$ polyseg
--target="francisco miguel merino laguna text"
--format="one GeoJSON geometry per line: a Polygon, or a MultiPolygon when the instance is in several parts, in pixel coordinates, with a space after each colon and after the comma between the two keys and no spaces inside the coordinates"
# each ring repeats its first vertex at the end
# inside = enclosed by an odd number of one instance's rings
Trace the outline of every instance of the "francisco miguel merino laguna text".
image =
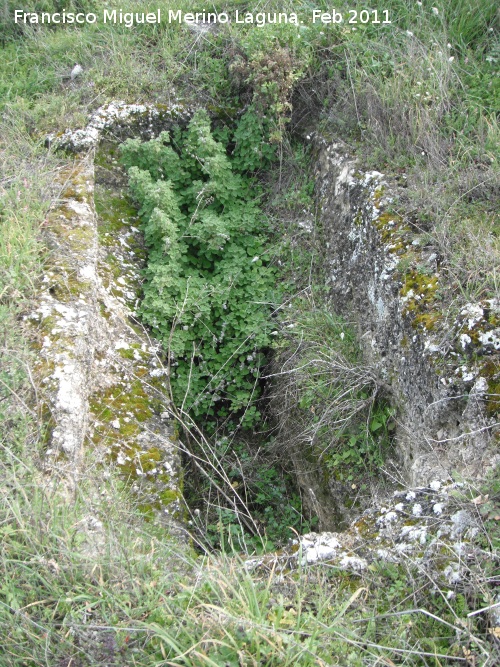
{"type": "MultiPolygon", "coordinates": [[[[243,24],[254,24],[259,27],[269,23],[287,23],[299,25],[299,20],[297,14],[293,12],[259,12],[255,13],[235,11],[234,16],[230,16],[228,13],[202,12],[192,13],[169,9],[165,22],[172,23],[179,23],[193,24],[202,23],[223,24],[231,22],[243,24]]],[[[82,24],[92,24],[97,23],[99,19],[97,13],[69,12],[63,10],[55,13],[43,12],[26,12],[22,10],[14,10],[14,23],[34,24],[65,24],[69,25],[82,24]]],[[[162,20],[160,8],[153,12],[125,12],[121,10],[110,10],[104,9],[100,20],[104,23],[121,24],[128,28],[141,24],[160,24],[162,20]]]]}
{"type": "MultiPolygon", "coordinates": [[[[241,12],[237,9],[232,16],[225,12],[198,12],[194,13],[177,10],[169,9],[165,21],[169,23],[202,24],[224,24],[232,22],[239,24],[255,24],[258,28],[267,24],[288,23],[298,26],[300,22],[296,12],[241,12]]],[[[310,23],[339,24],[345,22],[349,24],[365,24],[369,23],[378,24],[390,24],[389,10],[365,9],[347,10],[343,12],[334,9],[327,12],[320,10],[311,10],[309,17],[310,23]]],[[[77,13],[64,10],[55,13],[43,12],[26,12],[22,10],[14,10],[14,23],[35,24],[72,24],[97,23],[99,16],[95,13],[77,13]]],[[[153,12],[123,12],[123,10],[110,10],[104,9],[101,19],[103,23],[121,24],[128,28],[141,24],[160,24],[162,21],[160,8],[153,12]]]]}

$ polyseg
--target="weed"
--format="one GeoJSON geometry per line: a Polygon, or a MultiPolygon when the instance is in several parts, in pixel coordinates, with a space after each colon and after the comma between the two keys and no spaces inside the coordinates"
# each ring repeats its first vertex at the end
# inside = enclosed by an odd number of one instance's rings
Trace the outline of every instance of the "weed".
{"type": "MultiPolygon", "coordinates": [[[[2,476],[10,492],[0,497],[0,566],[4,575],[0,587],[0,617],[3,664],[64,664],[69,661],[83,666],[116,662],[123,665],[168,664],[201,667],[216,664],[248,664],[326,666],[334,660],[357,667],[365,664],[402,661],[411,666],[450,664],[466,655],[480,664],[495,664],[494,637],[481,627],[479,609],[493,604],[484,576],[488,577],[487,560],[467,561],[468,575],[463,588],[447,589],[437,578],[427,575],[420,560],[398,563],[375,561],[366,572],[354,574],[329,567],[301,566],[297,569],[278,573],[273,568],[252,572],[239,557],[222,555],[196,561],[188,547],[152,523],[145,523],[137,507],[110,470],[101,481],[89,474],[82,481],[72,504],[62,503],[57,491],[33,482],[34,469],[4,449],[0,452],[2,476]]],[[[455,499],[458,507],[475,499],[475,490],[464,487],[465,497],[455,499]]],[[[477,535],[479,540],[486,539],[488,525],[477,535]]]]}
{"type": "Polygon", "coordinates": [[[265,349],[270,343],[267,305],[273,301],[272,286],[273,273],[265,247],[265,223],[256,204],[250,196],[250,183],[233,169],[222,145],[213,140],[208,116],[198,111],[185,132],[175,132],[172,148],[170,135],[162,133],[158,139],[143,144],[131,139],[122,146],[122,159],[128,168],[131,192],[138,205],[149,252],[141,313],[144,320],[164,343],[173,377],[172,387],[175,401],[197,417],[209,422],[211,418],[225,419],[241,410],[240,424],[247,427],[256,424],[260,416],[254,402],[259,395],[258,379],[265,349]]]}
{"type": "Polygon", "coordinates": [[[280,423],[284,438],[298,450],[309,452],[306,456],[311,460],[320,461],[341,481],[351,481],[369,471],[375,471],[383,462],[390,448],[390,434],[393,429],[392,419],[393,411],[388,403],[378,396],[379,388],[374,371],[360,363],[360,351],[353,331],[343,319],[324,311],[312,308],[301,313],[297,308],[294,313],[294,322],[285,339],[277,344],[283,349],[278,350],[275,365],[280,370],[274,374],[278,404],[275,409],[281,416],[280,423]],[[285,396],[285,402],[277,396],[285,396]]]}

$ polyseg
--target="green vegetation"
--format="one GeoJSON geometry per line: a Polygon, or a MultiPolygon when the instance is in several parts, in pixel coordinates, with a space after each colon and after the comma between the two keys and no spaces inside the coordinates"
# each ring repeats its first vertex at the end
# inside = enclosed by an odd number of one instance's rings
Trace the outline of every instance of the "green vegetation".
{"type": "Polygon", "coordinates": [[[339,481],[364,482],[382,466],[390,450],[391,433],[395,427],[392,421],[393,410],[387,400],[382,396],[374,372],[361,363],[361,354],[354,331],[343,319],[317,307],[312,309],[309,299],[299,298],[293,303],[296,315],[293,327],[277,342],[274,366],[280,369],[276,376],[277,411],[279,406],[282,446],[286,441],[295,443],[295,447],[306,453],[305,458],[312,462],[322,462],[326,475],[331,474],[339,481]]]}
{"type": "MultiPolygon", "coordinates": [[[[220,467],[247,507],[236,507],[216,489],[217,475],[198,481],[192,503],[208,498],[209,512],[193,519],[193,533],[205,550],[221,546],[224,553],[201,560],[153,522],[148,523],[127,490],[111,476],[97,484],[92,460],[72,503],[63,503],[56,485],[44,488],[37,462],[45,425],[32,372],[33,358],[21,329],[48,251],[41,236],[47,211],[60,194],[55,176],[74,158],[54,155],[43,146],[46,133],[84,125],[89,113],[112,99],[169,104],[178,100],[207,109],[215,123],[199,112],[188,128],[147,143],[131,141],[123,151],[150,252],[142,313],[169,350],[178,406],[215,424],[229,419],[265,432],[270,424],[260,405],[251,405],[261,389],[257,378],[274,329],[289,332],[274,343],[276,356],[300,341],[299,356],[290,360],[289,394],[301,438],[311,437],[328,473],[344,481],[374,472],[390,447],[393,413],[376,382],[362,366],[348,323],[326,315],[324,303],[314,294],[305,306],[298,298],[269,321],[269,307],[276,302],[277,249],[285,265],[288,294],[305,287],[302,276],[315,277],[319,260],[314,241],[295,224],[311,206],[312,183],[304,174],[309,150],[300,137],[315,130],[346,141],[367,166],[389,174],[401,187],[393,208],[399,231],[409,229],[437,248],[441,264],[439,309],[433,300],[437,288],[409,255],[401,260],[402,293],[425,289],[425,306],[415,324],[430,329],[466,301],[492,297],[498,289],[498,139],[499,74],[498,12],[494,0],[425,1],[387,0],[392,25],[221,25],[205,36],[178,24],[156,26],[86,25],[80,28],[13,26],[14,0],[4,0],[0,8],[0,565],[0,665],[82,667],[93,664],[154,665],[239,665],[494,664],[499,632],[468,612],[495,603],[490,584],[498,579],[498,475],[457,499],[457,509],[480,495],[479,557],[467,566],[467,580],[448,598],[445,582],[431,579],[419,563],[375,564],[364,574],[348,574],[332,568],[250,574],[231,551],[271,547],[315,525],[301,516],[301,500],[280,466],[279,439],[257,455],[254,434],[214,433],[211,466],[220,467]],[[83,66],[83,75],[72,82],[68,74],[76,61],[83,66]],[[254,533],[243,523],[249,511],[254,533]],[[219,370],[228,370],[221,386],[219,370]]],[[[27,0],[24,11],[91,10],[99,4],[84,0],[27,0]]],[[[264,11],[311,12],[310,2],[269,2],[264,11]]],[[[498,367],[491,360],[491,413],[498,412],[498,367]]],[[[215,0],[213,11],[255,9],[244,2],[215,0]]],[[[157,1],[156,7],[194,10],[191,0],[157,1]]],[[[137,12],[137,3],[112,1],[107,5],[137,12]]],[[[345,12],[352,3],[340,2],[335,8],[345,12]]]]}
{"type": "MultiPolygon", "coordinates": [[[[168,665],[206,667],[234,665],[330,665],[334,661],[355,667],[376,663],[420,665],[464,664],[464,655],[477,664],[489,665],[487,636],[477,616],[466,618],[469,612],[494,602],[485,580],[497,577],[486,552],[498,539],[498,482],[481,510],[486,520],[478,536],[485,550],[477,562],[467,563],[467,579],[451,597],[440,579],[429,575],[417,562],[398,565],[389,562],[372,565],[366,572],[355,574],[335,569],[304,566],[278,574],[273,565],[251,572],[239,558],[225,555],[197,562],[187,546],[155,525],[145,523],[121,485],[111,477],[106,480],[83,479],[72,503],[62,503],[56,489],[40,488],[36,470],[2,449],[2,486],[10,491],[0,496],[0,569],[0,626],[2,633],[1,666],[95,665],[112,664],[143,666],[168,665]]],[[[464,507],[480,490],[468,487],[456,500],[457,508],[464,507]]]]}
{"type": "MultiPolygon", "coordinates": [[[[263,116],[270,142],[251,138],[255,151],[238,156],[248,162],[244,169],[260,167],[260,159],[277,155],[282,166],[289,148],[289,131],[316,128],[347,140],[369,166],[394,175],[403,185],[397,207],[405,222],[427,233],[444,258],[443,267],[447,282],[469,299],[484,297],[496,289],[492,268],[498,248],[498,225],[494,216],[498,176],[498,133],[499,75],[498,17],[494,0],[461,0],[452,4],[390,0],[386,5],[392,24],[323,25],[305,20],[302,26],[279,24],[257,28],[247,25],[223,24],[206,39],[175,23],[134,27],[98,23],[83,27],[15,28],[9,18],[16,3],[5,1],[2,16],[7,28],[0,63],[0,101],[7,119],[11,117],[36,140],[47,131],[84,123],[86,112],[113,98],[168,103],[177,97],[193,99],[231,122],[238,110],[250,105],[263,116]],[[75,61],[82,65],[85,73],[76,85],[67,78],[75,61]]],[[[266,11],[295,11],[309,18],[312,7],[307,3],[269,3],[266,11]]],[[[245,11],[244,3],[213,2],[213,11],[245,11]]],[[[27,2],[25,9],[60,9],[60,2],[27,2]]],[[[66,9],[92,10],[92,2],[68,1],[66,9]]],[[[137,11],[136,3],[112,2],[108,6],[137,11]]],[[[175,8],[192,10],[191,2],[176,1],[175,8]]],[[[239,132],[245,135],[255,131],[241,122],[239,132]]],[[[156,3],[165,15],[172,3],[156,3]]],[[[349,4],[341,2],[335,8],[345,13],[349,4]]],[[[317,4],[328,11],[327,2],[317,4]]]]}
{"type": "MultiPolygon", "coordinates": [[[[259,396],[258,379],[264,351],[270,342],[270,306],[273,302],[273,275],[265,245],[265,222],[256,203],[250,180],[234,171],[223,146],[212,138],[209,118],[205,112],[197,112],[185,132],[176,132],[172,142],[178,152],[172,148],[170,135],[164,132],[156,139],[143,144],[138,140],[128,140],[122,147],[122,160],[128,169],[131,193],[137,203],[149,252],[141,314],[143,320],[164,344],[172,373],[171,387],[175,403],[207,424],[212,416],[227,421],[240,412],[242,426],[250,427],[259,420],[260,415],[254,403],[259,396]]],[[[236,132],[236,154],[240,164],[248,163],[245,153],[249,144],[243,142],[244,131],[236,132]]],[[[243,130],[254,136],[247,118],[256,116],[247,111],[243,130]]]]}
{"type": "Polygon", "coordinates": [[[230,487],[238,494],[238,502],[228,502],[228,498],[216,491],[216,483],[221,481],[217,474],[207,475],[190,484],[184,494],[187,502],[197,513],[192,514],[197,544],[201,550],[211,552],[217,549],[229,554],[254,553],[264,553],[280,547],[296,535],[312,530],[318,524],[315,517],[309,520],[303,516],[302,500],[294,484],[293,475],[285,473],[277,456],[273,454],[272,442],[262,442],[241,435],[237,438],[221,437],[210,450],[205,449],[203,453],[207,460],[205,464],[209,463],[225,470],[230,487]]]}
{"type": "MultiPolygon", "coordinates": [[[[315,99],[326,98],[325,127],[329,133],[348,137],[367,166],[391,175],[402,186],[393,207],[401,217],[398,229],[409,226],[435,248],[441,257],[441,280],[459,299],[452,308],[454,314],[460,302],[489,297],[498,290],[494,267],[499,250],[497,207],[498,197],[498,155],[499,131],[497,114],[500,95],[498,17],[496,2],[463,0],[452,4],[392,0],[385,4],[398,28],[389,30],[377,26],[357,27],[340,46],[328,46],[329,57],[317,65],[325,71],[323,82],[319,78],[315,99]]],[[[447,301],[454,302],[451,293],[447,301]]]]}

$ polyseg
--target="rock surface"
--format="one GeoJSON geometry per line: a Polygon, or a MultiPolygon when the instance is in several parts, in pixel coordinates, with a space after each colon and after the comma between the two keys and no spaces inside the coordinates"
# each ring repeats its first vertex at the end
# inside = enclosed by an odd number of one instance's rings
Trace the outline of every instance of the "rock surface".
{"type": "Polygon", "coordinates": [[[94,112],[85,128],[73,130],[69,129],[60,135],[49,135],[46,139],[47,144],[57,149],[64,149],[76,153],[86,152],[96,148],[103,135],[111,133],[115,139],[123,139],[130,135],[140,136],[144,139],[149,139],[158,135],[161,130],[165,129],[175,121],[184,123],[190,116],[192,111],[179,104],[166,105],[136,104],[128,104],[122,101],[114,101],[101,107],[94,112]]]}
{"type": "MultiPolygon", "coordinates": [[[[352,523],[346,531],[310,533],[293,540],[280,552],[246,560],[245,565],[249,570],[262,569],[284,572],[302,566],[324,563],[329,566],[353,572],[363,572],[374,562],[407,563],[413,567],[423,567],[441,588],[450,589],[450,595],[454,595],[453,588],[469,577],[469,564],[481,550],[473,541],[480,531],[481,517],[478,509],[482,501],[481,497],[465,501],[466,491],[464,484],[433,480],[429,486],[396,491],[384,504],[376,505],[365,512],[352,523]]],[[[491,554],[492,562],[496,558],[491,554]]]]}
{"type": "MultiPolygon", "coordinates": [[[[39,355],[36,371],[42,390],[41,400],[46,425],[45,469],[55,478],[63,479],[69,488],[75,489],[89,459],[99,468],[100,463],[115,464],[139,496],[142,505],[170,523],[182,515],[182,483],[180,451],[169,416],[169,405],[158,343],[151,340],[135,317],[144,255],[142,236],[134,225],[132,216],[116,217],[115,212],[104,209],[101,216],[97,216],[94,202],[95,186],[94,156],[91,151],[59,174],[61,192],[57,205],[50,211],[44,224],[43,233],[50,252],[36,307],[26,320],[35,327],[39,355]]],[[[96,124],[93,120],[90,129],[81,132],[92,139],[90,146],[95,146],[98,138],[93,131],[96,124]]],[[[83,144],[73,143],[73,148],[83,149],[83,144]]],[[[111,128],[111,121],[102,125],[111,128]]]]}
{"type": "Polygon", "coordinates": [[[396,443],[399,466],[410,485],[420,485],[435,477],[447,479],[454,470],[469,478],[480,477],[500,459],[498,451],[498,399],[500,372],[498,329],[500,322],[500,301],[492,299],[466,304],[455,314],[445,312],[447,304],[438,300],[441,277],[436,253],[431,245],[422,245],[423,241],[409,223],[391,207],[394,198],[386,178],[380,172],[361,172],[346,147],[341,142],[331,143],[318,139],[315,175],[319,208],[319,223],[324,237],[328,284],[334,310],[355,321],[367,361],[376,369],[379,383],[398,410],[396,443]]]}

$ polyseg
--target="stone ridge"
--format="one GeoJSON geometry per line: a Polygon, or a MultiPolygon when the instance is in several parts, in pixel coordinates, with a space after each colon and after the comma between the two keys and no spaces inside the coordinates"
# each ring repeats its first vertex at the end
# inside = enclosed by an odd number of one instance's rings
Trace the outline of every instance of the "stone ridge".
{"type": "Polygon", "coordinates": [[[398,410],[396,442],[399,466],[410,485],[419,485],[434,477],[447,479],[455,470],[469,478],[479,478],[500,459],[497,446],[500,381],[500,301],[493,299],[465,305],[450,320],[445,315],[445,305],[437,298],[441,277],[437,254],[392,207],[393,197],[387,179],[380,172],[362,172],[343,142],[331,143],[316,137],[316,189],[319,206],[319,226],[325,242],[325,263],[333,309],[358,325],[359,338],[367,359],[376,368],[380,384],[398,410]]]}
{"type": "MultiPolygon", "coordinates": [[[[294,539],[280,552],[246,560],[245,567],[252,572],[271,572],[285,575],[300,568],[321,565],[360,574],[372,567],[385,563],[404,564],[410,570],[425,571],[427,575],[449,600],[453,598],[471,578],[471,569],[474,563],[486,559],[495,564],[495,554],[481,549],[475,538],[483,531],[480,506],[488,501],[487,495],[470,498],[470,490],[464,484],[434,479],[425,487],[395,491],[391,498],[367,510],[351,524],[346,531],[338,533],[330,532],[310,533],[294,539]]],[[[492,605],[489,621],[493,627],[500,625],[500,607],[492,605]]],[[[500,594],[494,600],[500,603],[500,594]]]]}
{"type": "Polygon", "coordinates": [[[72,130],[68,128],[63,134],[51,134],[46,137],[46,144],[58,150],[65,150],[76,153],[84,153],[96,148],[101,138],[107,133],[112,132],[114,138],[122,140],[128,136],[140,136],[143,140],[150,139],[158,135],[160,131],[166,129],[166,125],[170,125],[174,122],[186,122],[192,114],[192,110],[180,104],[163,105],[159,104],[128,104],[122,101],[113,101],[97,109],[90,118],[89,122],[85,128],[72,130]]]}
{"type": "Polygon", "coordinates": [[[342,569],[357,571],[365,570],[373,561],[402,562],[410,556],[415,562],[428,560],[431,553],[444,546],[451,548],[451,557],[455,566],[443,573],[449,584],[458,582],[461,578],[459,561],[474,547],[472,541],[479,532],[480,521],[476,505],[468,502],[468,506],[459,509],[454,494],[465,492],[464,483],[449,483],[434,479],[428,487],[424,487],[395,491],[392,497],[369,509],[351,523],[350,527],[342,532],[312,532],[291,540],[283,551],[247,560],[246,565],[250,568],[268,565],[273,561],[281,569],[303,565],[327,562],[342,569]]]}
{"type": "Polygon", "coordinates": [[[141,281],[141,235],[129,220],[123,219],[113,235],[103,234],[94,204],[94,171],[93,156],[89,155],[60,172],[61,196],[44,223],[43,234],[50,252],[35,308],[25,319],[36,328],[34,334],[39,351],[35,372],[39,385],[43,421],[46,425],[44,464],[52,479],[60,479],[68,490],[76,490],[90,456],[93,464],[115,464],[127,479],[131,479],[144,507],[169,521],[182,515],[181,495],[181,459],[169,418],[163,367],[160,360],[158,344],[151,341],[134,316],[141,281]]]}
{"type": "Polygon", "coordinates": [[[58,180],[61,187],[61,195],[58,205],[50,211],[44,223],[43,232],[50,254],[40,288],[37,307],[28,317],[30,322],[37,325],[37,342],[40,348],[35,372],[41,382],[45,421],[48,425],[46,456],[54,461],[61,461],[61,466],[74,477],[82,464],[83,442],[89,427],[88,400],[91,383],[91,369],[93,361],[93,351],[88,342],[92,334],[95,311],[97,244],[95,214],[93,208],[93,166],[91,160],[85,160],[77,166],[67,168],[59,173],[58,180]],[[75,193],[69,196],[69,188],[73,185],[75,193]]]}

